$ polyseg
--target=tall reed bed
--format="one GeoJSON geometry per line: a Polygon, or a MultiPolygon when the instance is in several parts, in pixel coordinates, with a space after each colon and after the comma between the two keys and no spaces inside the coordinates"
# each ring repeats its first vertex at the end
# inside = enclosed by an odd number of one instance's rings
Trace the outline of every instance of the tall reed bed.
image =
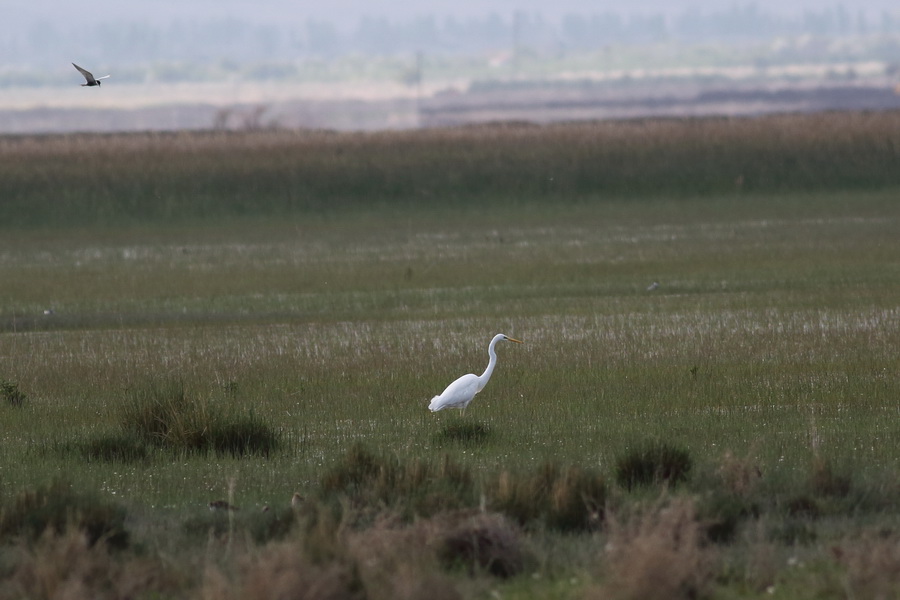
{"type": "Polygon", "coordinates": [[[42,137],[7,137],[0,141],[0,226],[155,222],[328,212],[348,207],[367,208],[383,206],[402,211],[412,207],[479,206],[486,199],[509,203],[538,198],[590,200],[613,197],[676,196],[839,189],[877,189],[900,184],[897,149],[900,144],[900,113],[885,113],[770,116],[748,119],[649,120],[548,125],[496,125],[402,132],[338,133],[319,131],[275,131],[244,133],[179,133],[42,137]]]}

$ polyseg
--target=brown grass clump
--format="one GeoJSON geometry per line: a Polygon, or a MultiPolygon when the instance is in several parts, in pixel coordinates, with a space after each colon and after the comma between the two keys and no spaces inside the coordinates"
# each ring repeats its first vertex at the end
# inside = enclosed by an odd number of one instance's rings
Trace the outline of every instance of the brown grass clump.
{"type": "Polygon", "coordinates": [[[205,573],[200,598],[212,600],[243,600],[284,599],[289,598],[299,600],[349,600],[366,598],[364,590],[352,564],[337,560],[322,564],[315,564],[304,554],[296,543],[278,543],[265,546],[260,552],[243,555],[238,560],[233,580],[219,568],[210,566],[205,573]]]}
{"type": "Polygon", "coordinates": [[[759,516],[762,511],[759,490],[762,474],[756,462],[750,458],[735,457],[729,450],[723,457],[716,471],[716,477],[709,494],[704,495],[698,506],[701,518],[705,525],[705,533],[710,541],[718,543],[728,543],[734,540],[740,526],[747,518],[759,516]]]}
{"type": "Polygon", "coordinates": [[[817,455],[813,460],[810,482],[812,490],[816,495],[835,497],[845,497],[850,493],[852,486],[852,480],[848,473],[839,472],[829,461],[817,455]]]}
{"type": "Polygon", "coordinates": [[[437,549],[438,559],[448,568],[463,567],[472,575],[485,573],[502,578],[512,577],[524,571],[528,558],[528,553],[525,547],[520,530],[503,515],[477,512],[468,514],[461,513],[445,516],[439,523],[433,544],[437,549]]]}
{"type": "Polygon", "coordinates": [[[70,528],[61,534],[47,530],[37,543],[29,545],[24,540],[13,549],[11,570],[0,586],[0,600],[28,598],[62,598],[74,600],[98,600],[143,597],[176,597],[188,588],[187,580],[170,565],[166,567],[150,558],[113,556],[104,544],[93,544],[84,532],[70,528]]]}
{"type": "Polygon", "coordinates": [[[710,550],[703,546],[703,530],[696,517],[693,501],[687,498],[677,498],[655,506],[643,513],[621,520],[614,515],[609,516],[606,572],[608,576],[603,586],[589,591],[588,599],[610,598],[644,600],[664,600],[691,599],[704,596],[711,584],[713,575],[713,558],[710,550]]]}
{"type": "Polygon", "coordinates": [[[431,600],[458,600],[460,596],[449,576],[440,571],[435,542],[445,530],[442,520],[426,520],[410,524],[386,511],[367,527],[356,529],[347,526],[352,517],[340,522],[330,521],[326,514],[294,538],[243,551],[220,565],[210,565],[204,574],[201,597],[212,599],[268,599],[297,598],[307,600],[351,599],[386,600],[411,600],[427,597],[431,600]]]}
{"type": "Polygon", "coordinates": [[[597,473],[577,467],[562,467],[548,462],[532,472],[516,473],[508,471],[501,471],[496,478],[485,485],[490,507],[507,515],[524,525],[541,523],[553,529],[568,531],[587,530],[600,524],[607,495],[607,487],[604,478],[597,473]]]}
{"type": "Polygon", "coordinates": [[[844,587],[848,598],[869,598],[877,600],[886,600],[900,597],[900,533],[879,533],[868,531],[857,539],[847,540],[831,548],[833,556],[846,570],[844,587]]]}
{"type": "Polygon", "coordinates": [[[394,456],[373,453],[361,445],[354,445],[344,458],[322,477],[320,487],[325,497],[340,497],[348,499],[353,506],[375,508],[389,507],[407,518],[432,515],[444,511],[473,505],[476,497],[473,478],[468,468],[457,463],[446,456],[439,462],[422,459],[404,461],[394,456]]]}
{"type": "Polygon", "coordinates": [[[433,538],[444,529],[438,525],[444,520],[438,517],[407,524],[389,515],[383,515],[372,527],[346,535],[347,554],[352,557],[358,574],[365,588],[367,598],[380,598],[402,600],[428,598],[432,600],[458,600],[460,595],[449,576],[441,572],[436,550],[438,545],[433,538]]]}
{"type": "Polygon", "coordinates": [[[749,497],[757,489],[762,477],[762,473],[756,461],[749,458],[736,457],[731,451],[726,451],[718,468],[717,473],[728,492],[736,496],[743,498],[749,497]]]}

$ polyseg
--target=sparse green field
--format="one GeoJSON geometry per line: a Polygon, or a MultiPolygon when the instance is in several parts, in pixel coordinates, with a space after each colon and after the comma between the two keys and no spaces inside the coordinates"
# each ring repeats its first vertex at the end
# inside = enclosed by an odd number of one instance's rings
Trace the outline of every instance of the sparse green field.
{"type": "Polygon", "coordinates": [[[459,597],[570,598],[888,598],[900,592],[900,133],[891,114],[811,118],[520,127],[375,135],[122,136],[0,140],[0,168],[0,487],[1,597],[55,597],[65,588],[78,597],[373,598],[459,597]],[[464,414],[427,412],[428,400],[461,373],[484,370],[489,338],[499,331],[524,340],[524,345],[501,344],[495,376],[464,414]],[[110,507],[100,540],[128,532],[124,550],[79,540],[81,505],[110,507]],[[266,440],[221,447],[214,436],[228,422],[265,429],[266,440]],[[141,426],[137,414],[155,401],[176,415],[165,431],[141,426]],[[650,480],[628,479],[628,465],[646,449],[672,452],[650,460],[650,480]],[[55,506],[74,526],[39,537],[55,506]],[[672,456],[689,458],[684,474],[662,475],[672,456]],[[206,508],[220,498],[242,507],[223,516],[206,508]],[[295,490],[307,497],[301,510],[288,508],[295,490]],[[607,164],[627,165],[633,183],[607,164]]]}

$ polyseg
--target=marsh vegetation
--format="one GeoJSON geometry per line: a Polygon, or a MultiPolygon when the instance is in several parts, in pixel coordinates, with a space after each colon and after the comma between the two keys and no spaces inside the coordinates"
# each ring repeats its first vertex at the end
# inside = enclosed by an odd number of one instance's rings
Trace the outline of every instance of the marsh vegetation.
{"type": "Polygon", "coordinates": [[[384,134],[285,133],[49,137],[0,139],[0,357],[1,597],[160,597],[310,598],[519,597],[603,598],[890,597],[900,587],[900,362],[900,221],[897,114],[870,114],[748,120],[515,126],[384,134]],[[487,341],[499,331],[526,342],[502,357],[490,383],[464,414],[428,412],[427,401],[457,375],[484,369],[487,341]],[[210,511],[213,500],[225,500],[238,510],[210,511]]]}

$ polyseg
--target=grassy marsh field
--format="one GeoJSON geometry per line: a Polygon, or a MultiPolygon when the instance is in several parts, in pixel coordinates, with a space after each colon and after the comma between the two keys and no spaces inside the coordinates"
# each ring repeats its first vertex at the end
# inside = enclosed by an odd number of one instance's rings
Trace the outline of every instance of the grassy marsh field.
{"type": "Polygon", "coordinates": [[[397,134],[270,134],[12,138],[0,141],[3,194],[0,227],[0,471],[1,597],[104,597],[415,598],[423,596],[608,598],[893,597],[900,589],[900,180],[897,114],[551,126],[512,126],[397,134]],[[464,415],[427,412],[427,401],[458,375],[485,368],[487,342],[498,331],[526,341],[502,346],[495,376],[464,415]],[[222,498],[242,510],[211,512],[206,503],[222,498]],[[294,510],[289,499],[298,490],[307,500],[294,510]],[[220,426],[238,436],[217,442],[220,426]],[[73,569],[37,568],[58,561],[73,569]]]}

